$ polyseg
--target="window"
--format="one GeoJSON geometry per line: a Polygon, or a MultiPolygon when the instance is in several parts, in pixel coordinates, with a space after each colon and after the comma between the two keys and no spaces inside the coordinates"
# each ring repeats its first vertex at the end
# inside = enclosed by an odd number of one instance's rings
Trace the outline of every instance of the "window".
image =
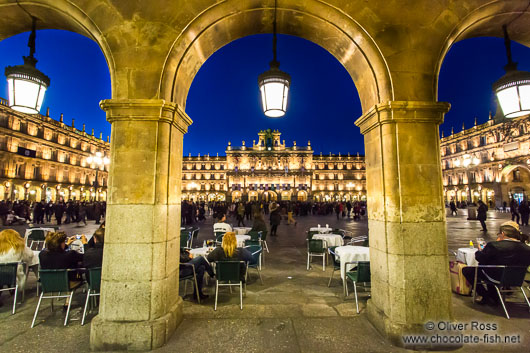
{"type": "Polygon", "coordinates": [[[519,170],[515,170],[512,172],[513,176],[513,181],[521,181],[520,175],[520,171],[519,170]]]}

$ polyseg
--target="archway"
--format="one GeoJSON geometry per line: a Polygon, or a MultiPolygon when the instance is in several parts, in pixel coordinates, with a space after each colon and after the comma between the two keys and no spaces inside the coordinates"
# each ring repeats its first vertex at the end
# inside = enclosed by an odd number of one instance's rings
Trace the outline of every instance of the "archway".
{"type": "Polygon", "coordinates": [[[270,190],[268,191],[264,191],[261,195],[261,201],[269,202],[278,200],[278,196],[276,192],[270,190]]]}

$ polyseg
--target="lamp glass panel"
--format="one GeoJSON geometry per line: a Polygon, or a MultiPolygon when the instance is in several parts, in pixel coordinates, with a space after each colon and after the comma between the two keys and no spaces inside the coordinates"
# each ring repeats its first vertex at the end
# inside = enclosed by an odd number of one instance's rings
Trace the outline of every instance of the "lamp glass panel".
{"type": "Polygon", "coordinates": [[[507,116],[512,113],[516,112],[520,110],[519,102],[519,98],[518,94],[517,87],[510,87],[503,90],[497,91],[497,96],[503,112],[505,116],[507,116]]]}
{"type": "Polygon", "coordinates": [[[37,110],[39,113],[43,102],[46,90],[46,86],[42,85],[40,87],[39,95],[38,97],[36,110],[37,110]]]}
{"type": "Polygon", "coordinates": [[[264,83],[263,88],[265,99],[264,111],[267,116],[281,116],[284,115],[284,110],[285,88],[284,90],[285,85],[281,82],[267,82],[269,83],[264,83]],[[269,110],[272,111],[270,115],[268,113],[269,110]]]}
{"type": "Polygon", "coordinates": [[[530,85],[521,85],[519,88],[521,107],[524,110],[529,110],[530,108],[530,85]]]}

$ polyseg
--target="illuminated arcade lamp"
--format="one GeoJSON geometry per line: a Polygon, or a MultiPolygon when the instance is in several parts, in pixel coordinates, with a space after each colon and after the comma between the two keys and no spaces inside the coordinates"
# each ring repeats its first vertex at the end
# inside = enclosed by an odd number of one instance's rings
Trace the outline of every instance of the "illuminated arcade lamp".
{"type": "Polygon", "coordinates": [[[30,55],[23,57],[24,61],[23,65],[5,67],[5,74],[8,84],[8,95],[9,105],[12,109],[29,114],[38,114],[41,108],[45,93],[50,84],[50,79],[36,68],[37,59],[34,57],[35,51],[36,27],[36,18],[32,16],[32,31],[28,40],[28,46],[30,49],[30,55]]]}
{"type": "Polygon", "coordinates": [[[275,0],[273,31],[273,60],[269,63],[270,69],[258,76],[258,84],[260,89],[262,102],[262,107],[265,115],[273,118],[285,116],[287,105],[289,88],[291,81],[290,75],[278,69],[280,64],[277,60],[277,48],[276,19],[277,1],[275,0]]]}
{"type": "Polygon", "coordinates": [[[507,118],[513,118],[524,115],[530,114],[530,72],[522,71],[517,70],[517,63],[512,61],[511,48],[511,44],[506,25],[503,24],[504,38],[508,62],[505,68],[506,74],[503,76],[491,86],[496,95],[504,115],[507,118]]]}

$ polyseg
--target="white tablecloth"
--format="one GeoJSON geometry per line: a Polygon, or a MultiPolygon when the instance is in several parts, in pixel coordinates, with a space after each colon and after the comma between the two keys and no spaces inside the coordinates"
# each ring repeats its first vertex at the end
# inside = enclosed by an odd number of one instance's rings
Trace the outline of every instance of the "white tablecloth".
{"type": "Polygon", "coordinates": [[[209,247],[200,247],[202,248],[198,248],[190,249],[189,252],[194,256],[192,257],[201,256],[206,256],[209,252],[209,247]]]}
{"type": "Polygon", "coordinates": [[[348,262],[359,261],[370,261],[369,251],[369,247],[353,246],[340,246],[335,249],[335,252],[340,261],[341,267],[341,278],[344,279],[346,271],[350,270],[355,266],[350,264],[348,266],[344,265],[348,262]]]}
{"type": "Polygon", "coordinates": [[[341,235],[335,234],[315,234],[314,236],[313,234],[313,239],[320,239],[325,241],[325,245],[326,247],[337,246],[342,246],[343,244],[343,239],[341,235]]]}
{"type": "Polygon", "coordinates": [[[245,240],[250,240],[251,238],[251,236],[249,235],[240,234],[236,234],[237,243],[237,247],[244,247],[245,245],[245,240]]]}
{"type": "Polygon", "coordinates": [[[457,256],[456,257],[457,261],[467,264],[469,266],[475,266],[479,265],[475,258],[475,253],[479,250],[476,248],[471,248],[467,247],[469,248],[459,248],[457,252],[457,256]]]}
{"type": "Polygon", "coordinates": [[[326,227],[312,227],[308,230],[312,231],[316,231],[320,233],[330,233],[332,230],[332,228],[326,227]]]}
{"type": "Polygon", "coordinates": [[[249,227],[234,227],[233,229],[237,236],[238,235],[243,235],[248,234],[248,232],[253,228],[249,227]]]}

